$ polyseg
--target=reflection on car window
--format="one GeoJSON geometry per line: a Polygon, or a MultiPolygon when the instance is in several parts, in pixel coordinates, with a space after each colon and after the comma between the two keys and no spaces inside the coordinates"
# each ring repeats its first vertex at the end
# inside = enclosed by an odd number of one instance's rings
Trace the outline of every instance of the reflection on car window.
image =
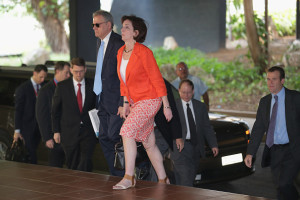
{"type": "Polygon", "coordinates": [[[16,89],[20,84],[26,80],[26,79],[7,78],[1,78],[0,81],[0,97],[1,95],[0,101],[0,105],[10,106],[14,106],[14,94],[16,89]]]}

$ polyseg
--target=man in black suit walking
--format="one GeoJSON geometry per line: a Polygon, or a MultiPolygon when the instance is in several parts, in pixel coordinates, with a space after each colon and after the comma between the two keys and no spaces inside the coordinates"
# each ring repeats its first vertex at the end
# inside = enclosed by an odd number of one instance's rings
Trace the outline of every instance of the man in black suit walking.
{"type": "Polygon", "coordinates": [[[95,96],[93,92],[93,82],[89,79],[85,78],[86,69],[87,70],[84,59],[80,58],[73,58],[71,62],[71,72],[74,76],[58,83],[53,97],[52,110],[52,123],[54,135],[54,139],[56,143],[61,143],[65,153],[67,167],[70,169],[75,169],[83,171],[92,171],[92,157],[96,141],[95,135],[89,116],[88,111],[92,110],[95,106],[95,96]]]}
{"type": "Polygon", "coordinates": [[[288,89],[283,86],[285,79],[285,74],[284,69],[278,66],[274,66],[269,69],[267,73],[267,83],[270,93],[261,99],[259,105],[256,117],[247,151],[247,154],[244,160],[247,167],[252,167],[253,157],[255,156],[264,134],[266,133],[266,143],[263,154],[261,163],[262,167],[266,167],[270,166],[277,192],[277,198],[281,200],[295,200],[299,198],[299,195],[295,187],[293,182],[297,175],[300,169],[300,92],[288,89]]]}
{"type": "Polygon", "coordinates": [[[23,140],[28,151],[29,155],[29,162],[33,164],[37,164],[37,156],[36,152],[38,145],[40,141],[40,135],[38,125],[36,120],[35,111],[36,98],[37,98],[39,90],[43,84],[44,80],[47,75],[47,69],[45,65],[37,65],[34,69],[33,75],[30,80],[28,80],[22,84],[18,87],[15,93],[15,125],[14,142],[16,142],[19,138],[23,140]]]}
{"type": "Polygon", "coordinates": [[[117,54],[118,50],[124,43],[121,38],[121,36],[113,32],[112,29],[114,24],[112,15],[106,11],[98,10],[93,15],[93,29],[98,40],[97,57],[97,63],[93,90],[97,96],[96,103],[96,109],[98,109],[98,115],[100,120],[99,139],[103,152],[108,164],[111,175],[120,176],[124,176],[124,170],[118,170],[114,168],[114,156],[115,152],[114,148],[116,143],[120,141],[119,133],[123,121],[118,114],[120,108],[123,104],[123,100],[120,96],[120,82],[117,73],[117,54]]]}
{"type": "MultiPolygon", "coordinates": [[[[205,156],[205,140],[207,141],[209,146],[212,150],[214,156],[217,156],[219,151],[218,148],[216,136],[214,131],[210,124],[207,109],[205,104],[199,101],[192,98],[194,94],[194,86],[192,81],[186,79],[181,81],[179,85],[179,89],[180,99],[176,99],[176,104],[180,118],[182,129],[182,136],[184,140],[184,147],[180,153],[179,148],[173,148],[173,152],[171,152],[171,159],[174,165],[174,172],[177,185],[192,186],[194,181],[201,157],[204,158],[205,156]]],[[[176,145],[174,140],[174,146],[176,145]]]]}
{"type": "Polygon", "coordinates": [[[49,166],[58,167],[63,167],[64,159],[64,152],[60,144],[55,143],[53,137],[52,127],[51,120],[51,116],[52,100],[57,83],[66,79],[70,77],[70,64],[66,62],[62,61],[58,61],[55,65],[55,72],[54,79],[45,84],[39,92],[36,104],[36,116],[42,138],[45,143],[46,147],[49,149],[48,154],[48,162],[49,166]]]}

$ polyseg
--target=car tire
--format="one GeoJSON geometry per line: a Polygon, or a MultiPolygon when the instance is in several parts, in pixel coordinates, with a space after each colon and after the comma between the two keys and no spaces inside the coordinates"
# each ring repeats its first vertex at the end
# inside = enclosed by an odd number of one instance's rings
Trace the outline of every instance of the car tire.
{"type": "Polygon", "coordinates": [[[5,158],[6,152],[10,145],[10,141],[9,143],[10,140],[8,136],[8,134],[4,133],[6,132],[0,131],[0,160],[5,160],[5,158]]]}

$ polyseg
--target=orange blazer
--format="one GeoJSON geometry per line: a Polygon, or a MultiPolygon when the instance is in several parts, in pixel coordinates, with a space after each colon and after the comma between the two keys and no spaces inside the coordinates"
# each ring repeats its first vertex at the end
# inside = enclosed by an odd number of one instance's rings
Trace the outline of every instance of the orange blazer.
{"type": "Polygon", "coordinates": [[[120,81],[120,88],[121,96],[126,96],[129,101],[130,97],[135,103],[141,100],[152,99],[168,95],[165,84],[157,64],[152,52],[149,48],[139,43],[135,43],[133,50],[128,62],[126,70],[126,82],[125,84],[120,74],[120,65],[122,60],[122,56],[125,45],[120,48],[118,52],[117,58],[118,64],[117,70],[120,81]]]}

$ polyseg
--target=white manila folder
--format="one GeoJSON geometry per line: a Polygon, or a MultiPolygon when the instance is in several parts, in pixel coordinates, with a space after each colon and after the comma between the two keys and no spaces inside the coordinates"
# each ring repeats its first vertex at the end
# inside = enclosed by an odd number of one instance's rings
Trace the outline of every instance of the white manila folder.
{"type": "Polygon", "coordinates": [[[98,110],[97,109],[93,109],[88,112],[89,114],[89,115],[94,131],[97,138],[99,137],[99,132],[100,122],[97,112],[98,114],[98,110]]]}

